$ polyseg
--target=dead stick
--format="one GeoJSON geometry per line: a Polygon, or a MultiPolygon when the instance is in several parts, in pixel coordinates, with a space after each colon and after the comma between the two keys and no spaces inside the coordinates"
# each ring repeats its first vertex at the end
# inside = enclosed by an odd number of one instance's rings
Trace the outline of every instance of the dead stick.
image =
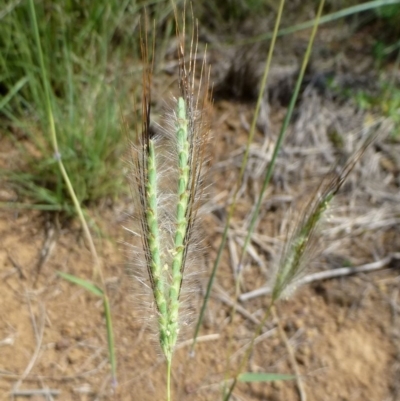
{"type": "Polygon", "coordinates": [[[62,392],[59,390],[51,389],[47,389],[46,388],[42,389],[35,389],[17,390],[13,390],[10,394],[15,397],[30,397],[39,395],[40,396],[47,396],[51,395],[52,396],[56,396],[60,394],[62,392]]]}
{"type": "MultiPolygon", "coordinates": [[[[335,269],[319,272],[312,274],[308,275],[297,281],[296,285],[300,286],[306,284],[313,282],[344,276],[351,275],[364,272],[369,272],[381,269],[389,264],[392,260],[396,259],[400,259],[400,253],[394,253],[378,261],[363,265],[355,267],[348,267],[335,269]]],[[[261,296],[270,294],[272,291],[272,287],[262,287],[262,288],[242,294],[239,298],[240,301],[245,301],[261,296]]]]}

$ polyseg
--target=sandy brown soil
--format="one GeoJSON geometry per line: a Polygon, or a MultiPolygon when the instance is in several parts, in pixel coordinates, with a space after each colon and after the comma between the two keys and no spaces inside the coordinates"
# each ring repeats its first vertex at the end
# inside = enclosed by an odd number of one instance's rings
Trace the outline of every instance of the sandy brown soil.
{"type": "MultiPolygon", "coordinates": [[[[111,301],[118,366],[118,387],[112,386],[107,356],[107,343],[101,302],[96,297],[58,277],[56,271],[64,271],[89,280],[92,276],[92,260],[77,222],[67,223],[34,211],[1,210],[0,215],[0,398],[19,401],[25,399],[24,391],[34,400],[165,400],[165,365],[140,308],[135,307],[135,295],[129,271],[129,249],[122,243],[131,241],[129,234],[121,227],[132,223],[124,216],[131,211],[131,199],[122,199],[116,204],[94,208],[89,212],[100,229],[96,242],[104,264],[104,271],[111,301]],[[39,394],[43,389],[55,390],[52,399],[39,394]]],[[[292,373],[299,369],[299,381],[247,384],[239,384],[234,394],[234,400],[300,400],[300,387],[309,401],[334,400],[396,401],[400,399],[399,379],[400,375],[399,276],[399,260],[395,257],[378,271],[316,282],[297,289],[288,299],[279,303],[275,315],[269,319],[257,341],[246,369],[253,372],[292,373]]],[[[259,218],[259,224],[245,265],[242,293],[262,287],[269,280],[287,229],[296,218],[302,205],[316,189],[318,182],[335,162],[336,151],[328,140],[332,125],[339,134],[356,133],[345,137],[345,147],[350,153],[356,149],[364,118],[348,105],[340,106],[330,101],[325,102],[311,89],[298,106],[298,115],[279,159],[271,187],[267,192],[259,218]]],[[[232,367],[236,367],[268,303],[266,296],[241,303],[243,310],[236,314],[233,324],[229,324],[230,301],[234,293],[233,269],[248,225],[248,216],[261,186],[262,166],[269,162],[283,110],[278,107],[272,111],[270,130],[266,136],[259,133],[252,148],[249,166],[227,247],[224,254],[195,355],[190,357],[188,344],[193,327],[189,329],[177,351],[173,372],[174,400],[220,400],[228,352],[229,335],[233,333],[232,367]]],[[[343,189],[321,233],[321,245],[307,273],[347,266],[357,266],[384,259],[400,250],[398,182],[399,163],[389,150],[399,148],[380,138],[383,145],[369,150],[343,189]]],[[[252,105],[223,101],[215,103],[212,120],[214,133],[208,202],[202,218],[206,250],[199,258],[202,270],[192,298],[199,304],[220,242],[226,204],[234,185],[247,136],[246,123],[250,122],[252,105]]],[[[9,151],[4,137],[0,148],[9,151]]]]}

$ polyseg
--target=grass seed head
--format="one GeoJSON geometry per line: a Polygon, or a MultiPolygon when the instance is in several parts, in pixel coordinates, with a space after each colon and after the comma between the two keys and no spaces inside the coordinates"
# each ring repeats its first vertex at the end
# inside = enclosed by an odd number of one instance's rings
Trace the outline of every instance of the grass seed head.
{"type": "Polygon", "coordinates": [[[375,135],[369,135],[361,147],[339,171],[333,171],[326,176],[322,181],[316,193],[309,203],[303,211],[301,217],[284,250],[281,258],[273,287],[272,296],[272,302],[275,302],[301,275],[309,262],[317,251],[318,240],[317,235],[318,229],[322,218],[332,201],[367,148],[375,139],[375,135]]]}
{"type": "Polygon", "coordinates": [[[210,130],[205,115],[209,100],[208,80],[209,75],[204,58],[198,75],[196,71],[197,47],[197,33],[193,30],[188,56],[185,50],[185,27],[182,32],[176,31],[180,41],[178,50],[179,62],[179,83],[180,95],[174,102],[174,108],[166,113],[163,126],[156,130],[150,128],[150,116],[152,67],[149,62],[148,52],[149,46],[146,38],[142,39],[142,56],[146,64],[143,76],[142,115],[141,133],[135,146],[133,160],[136,191],[138,195],[137,205],[141,230],[141,237],[149,286],[157,314],[159,338],[162,351],[166,358],[170,361],[178,338],[182,304],[180,296],[186,273],[186,268],[192,248],[192,242],[199,203],[202,193],[202,172],[205,161],[204,156],[210,130]]]}

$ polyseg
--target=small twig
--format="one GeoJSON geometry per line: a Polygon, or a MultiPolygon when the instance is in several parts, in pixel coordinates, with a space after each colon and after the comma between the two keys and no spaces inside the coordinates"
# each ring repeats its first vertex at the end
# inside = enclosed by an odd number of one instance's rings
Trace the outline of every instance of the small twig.
{"type": "MultiPolygon", "coordinates": [[[[254,346],[258,344],[267,338],[271,337],[276,331],[278,329],[275,327],[270,329],[269,329],[257,337],[254,341],[253,347],[254,346]]],[[[250,340],[248,343],[243,346],[230,356],[231,360],[233,360],[246,351],[250,343],[250,340]]]]}
{"type": "MultiPolygon", "coordinates": [[[[255,248],[250,244],[248,247],[247,251],[248,253],[257,264],[262,269],[265,271],[266,267],[265,263],[257,252],[255,248]]],[[[240,246],[243,246],[244,244],[244,239],[239,237],[237,237],[237,241],[240,246]]],[[[238,266],[242,265],[241,264],[241,262],[239,260],[238,266]]]]}
{"type": "MultiPolygon", "coordinates": [[[[106,357],[97,367],[91,370],[84,372],[68,376],[59,376],[31,375],[25,378],[25,381],[37,381],[48,380],[65,382],[66,381],[73,381],[77,379],[80,379],[96,375],[108,363],[108,359],[106,357]]],[[[16,374],[12,372],[2,371],[0,369],[0,377],[3,379],[15,380],[14,379],[20,378],[20,375],[16,374]]]]}
{"type": "Polygon", "coordinates": [[[53,396],[57,396],[61,394],[61,390],[43,388],[45,389],[36,389],[16,390],[12,390],[10,393],[11,396],[16,397],[23,397],[42,396],[46,397],[53,396]]]}
{"type": "MultiPolygon", "coordinates": [[[[198,343],[211,341],[215,341],[219,340],[221,336],[219,333],[214,333],[216,334],[211,334],[198,337],[197,341],[198,343]]],[[[181,342],[176,346],[176,349],[181,349],[187,347],[191,345],[193,341],[193,339],[188,339],[188,340],[181,342]]]]}
{"type": "Polygon", "coordinates": [[[236,309],[236,311],[256,325],[260,324],[260,321],[239,304],[234,302],[227,294],[223,293],[221,288],[219,288],[215,283],[215,288],[219,290],[218,294],[217,295],[218,299],[223,303],[231,307],[235,305],[236,309]]]}
{"type": "Polygon", "coordinates": [[[274,320],[276,320],[279,333],[280,337],[284,343],[288,353],[290,364],[291,364],[296,376],[296,382],[299,395],[301,401],[307,401],[307,398],[303,383],[301,379],[301,375],[298,364],[297,364],[293,348],[291,345],[287,336],[281,325],[280,320],[275,308],[272,308],[272,313],[274,320]]]}
{"type": "MultiPolygon", "coordinates": [[[[47,392],[46,395],[46,400],[49,401],[54,401],[53,394],[51,392],[47,392]]],[[[45,384],[43,380],[41,380],[40,383],[42,386],[42,390],[46,390],[48,391],[49,389],[45,384]]]]}
{"type": "Polygon", "coordinates": [[[26,279],[26,276],[21,265],[16,261],[9,251],[7,251],[7,254],[8,258],[14,267],[18,272],[20,279],[26,279]]]}
{"type": "Polygon", "coordinates": [[[56,229],[51,226],[46,232],[46,238],[42,247],[40,254],[39,259],[34,270],[35,272],[35,278],[33,283],[33,287],[35,288],[41,272],[44,265],[50,257],[56,243],[57,235],[56,229]]]}
{"type": "Polygon", "coordinates": [[[28,375],[35,364],[40,352],[42,343],[45,325],[45,311],[43,307],[41,309],[41,319],[40,332],[38,329],[34,315],[33,315],[30,302],[28,297],[28,302],[29,308],[31,315],[33,330],[35,334],[36,340],[36,347],[31,359],[22,375],[13,387],[14,387],[13,391],[18,391],[17,389],[28,375]]]}
{"type": "MultiPolygon", "coordinates": [[[[383,268],[393,261],[391,260],[400,259],[400,253],[394,253],[378,261],[362,265],[355,267],[347,267],[335,269],[319,272],[312,274],[308,275],[297,281],[296,285],[299,286],[317,281],[325,280],[333,278],[351,275],[364,272],[369,272],[378,270],[383,268]]],[[[239,298],[240,301],[245,301],[261,296],[267,295],[272,292],[272,288],[268,287],[264,287],[257,289],[241,295],[239,298]]]]}
{"type": "Polygon", "coordinates": [[[232,238],[231,235],[228,235],[228,244],[230,255],[232,272],[235,280],[237,279],[237,268],[239,261],[237,250],[235,242],[232,238]]]}

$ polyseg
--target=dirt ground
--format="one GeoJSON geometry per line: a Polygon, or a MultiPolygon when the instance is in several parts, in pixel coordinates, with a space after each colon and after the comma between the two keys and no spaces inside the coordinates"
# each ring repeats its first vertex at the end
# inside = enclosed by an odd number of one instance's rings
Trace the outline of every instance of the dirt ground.
{"type": "MultiPolygon", "coordinates": [[[[100,205],[88,211],[98,228],[96,244],[102,259],[111,302],[118,367],[118,384],[115,388],[111,382],[102,304],[94,295],[61,279],[56,271],[67,272],[90,280],[92,276],[92,260],[78,223],[60,221],[54,216],[28,210],[0,210],[0,395],[1,399],[62,400],[165,400],[165,365],[141,309],[134,303],[135,287],[128,273],[134,262],[129,256],[130,233],[122,228],[133,224],[127,216],[133,211],[129,197],[114,203],[100,205]],[[42,395],[47,388],[52,396],[42,395]]],[[[399,144],[391,142],[383,133],[366,153],[341,191],[321,230],[319,247],[305,274],[345,267],[355,267],[377,262],[377,270],[305,284],[280,302],[258,338],[246,369],[253,372],[299,373],[298,380],[267,383],[239,384],[234,394],[234,400],[383,401],[400,400],[399,253],[400,245],[399,144]]],[[[338,160],[338,151],[330,139],[333,131],[343,138],[344,154],[351,155],[359,146],[368,117],[346,101],[331,98],[310,83],[304,90],[263,204],[244,269],[242,294],[264,287],[271,279],[286,233],[316,189],[319,182],[338,160]]],[[[242,301],[232,324],[229,319],[234,288],[233,272],[249,223],[249,215],[261,187],[264,166],[269,162],[283,115],[283,105],[271,102],[267,129],[257,134],[252,147],[239,202],[195,355],[188,355],[193,325],[182,336],[174,361],[172,381],[174,400],[219,400],[229,353],[229,336],[233,333],[232,368],[237,366],[268,303],[267,295],[242,301]]],[[[207,195],[201,227],[205,250],[199,256],[199,275],[193,283],[192,304],[199,306],[217,252],[226,215],[226,205],[231,197],[246,142],[254,104],[220,98],[216,100],[212,113],[213,137],[207,195]]],[[[2,164],[14,151],[4,136],[0,144],[2,164]]],[[[383,121],[375,130],[384,132],[388,130],[383,121]]]]}

